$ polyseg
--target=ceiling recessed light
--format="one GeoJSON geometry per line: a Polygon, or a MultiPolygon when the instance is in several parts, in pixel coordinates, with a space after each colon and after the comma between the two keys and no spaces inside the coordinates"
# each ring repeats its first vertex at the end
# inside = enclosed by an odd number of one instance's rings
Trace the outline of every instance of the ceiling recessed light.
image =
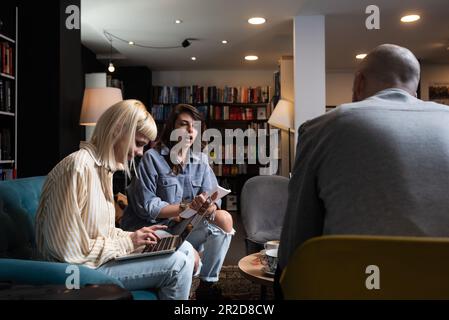
{"type": "Polygon", "coordinates": [[[362,60],[368,55],[366,54],[362,53],[364,54],[360,54],[356,55],[356,59],[362,60]]]}
{"type": "Polygon", "coordinates": [[[136,44],[132,41],[129,41],[128,44],[132,46],[132,45],[136,44]]]}
{"type": "Polygon", "coordinates": [[[254,61],[258,59],[258,56],[252,55],[247,55],[249,56],[245,56],[245,60],[252,61],[254,61]]]}
{"type": "Polygon", "coordinates": [[[262,24],[266,22],[266,19],[262,17],[255,17],[248,19],[248,23],[253,24],[262,24]]]}
{"type": "Polygon", "coordinates": [[[193,56],[192,58],[191,56],[191,60],[195,61],[197,58],[193,56]]]}
{"type": "Polygon", "coordinates": [[[401,18],[401,22],[408,23],[414,22],[419,20],[420,18],[420,16],[418,15],[406,15],[401,18]]]}
{"type": "Polygon", "coordinates": [[[222,40],[222,42],[221,40],[222,44],[227,44],[229,42],[226,40],[222,40]]]}
{"type": "Polygon", "coordinates": [[[181,24],[183,21],[179,19],[176,19],[175,22],[177,24],[181,24]]]}

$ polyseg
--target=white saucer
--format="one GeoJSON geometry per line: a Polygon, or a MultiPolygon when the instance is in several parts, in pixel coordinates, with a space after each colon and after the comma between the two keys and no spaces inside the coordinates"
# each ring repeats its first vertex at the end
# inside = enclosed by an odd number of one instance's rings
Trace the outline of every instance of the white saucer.
{"type": "Polygon", "coordinates": [[[274,276],[275,274],[275,272],[273,272],[269,271],[268,267],[267,266],[263,266],[262,269],[263,272],[271,276],[274,276]]]}

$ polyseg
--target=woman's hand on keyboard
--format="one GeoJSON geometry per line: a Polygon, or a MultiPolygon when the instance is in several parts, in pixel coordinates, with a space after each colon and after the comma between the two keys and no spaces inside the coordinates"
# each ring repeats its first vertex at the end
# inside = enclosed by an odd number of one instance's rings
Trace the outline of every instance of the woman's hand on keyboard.
{"type": "Polygon", "coordinates": [[[149,227],[144,227],[136,231],[131,234],[131,239],[135,248],[136,248],[143,245],[156,244],[159,239],[159,238],[155,232],[156,230],[160,230],[167,229],[167,226],[163,225],[153,225],[149,227]]]}

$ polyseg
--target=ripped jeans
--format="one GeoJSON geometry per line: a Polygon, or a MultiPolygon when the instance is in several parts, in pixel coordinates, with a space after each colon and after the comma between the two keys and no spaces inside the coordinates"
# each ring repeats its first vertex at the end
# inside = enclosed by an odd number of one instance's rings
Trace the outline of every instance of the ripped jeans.
{"type": "Polygon", "coordinates": [[[209,282],[217,282],[219,279],[219,274],[231,242],[232,237],[235,232],[234,229],[231,233],[227,233],[220,228],[204,219],[193,229],[186,239],[199,252],[203,252],[201,260],[202,264],[199,276],[201,280],[209,282]]]}

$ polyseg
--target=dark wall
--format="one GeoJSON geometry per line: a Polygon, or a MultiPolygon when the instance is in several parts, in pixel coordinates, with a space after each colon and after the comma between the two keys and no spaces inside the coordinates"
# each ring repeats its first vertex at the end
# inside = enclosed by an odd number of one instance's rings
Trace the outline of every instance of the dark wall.
{"type": "Polygon", "coordinates": [[[60,0],[59,15],[59,113],[59,159],[79,149],[79,144],[83,129],[79,124],[79,119],[81,110],[84,87],[81,56],[81,29],[66,29],[65,24],[67,16],[65,12],[66,7],[74,4],[80,6],[80,0],[60,0]]]}
{"type": "Polygon", "coordinates": [[[65,9],[69,4],[80,5],[80,0],[51,1],[44,7],[40,2],[32,1],[19,1],[18,73],[18,176],[23,177],[47,174],[61,159],[71,152],[77,149],[82,136],[82,129],[78,124],[81,106],[83,82],[81,64],[80,30],[73,29],[69,30],[65,28],[65,9]]]}
{"type": "MultiPolygon", "coordinates": [[[[151,98],[152,72],[146,67],[140,66],[132,67],[116,67],[116,71],[110,75],[114,78],[119,79],[123,81],[123,99],[137,99],[144,103],[148,110],[150,106],[151,98]]],[[[124,172],[115,172],[113,180],[114,193],[120,192],[126,194],[125,190],[128,183],[129,182],[124,172]]]]}
{"type": "Polygon", "coordinates": [[[89,49],[83,45],[81,45],[82,65],[83,70],[83,74],[90,73],[95,73],[106,72],[108,67],[104,64],[103,64],[96,59],[96,54],[89,49]]]}
{"type": "Polygon", "coordinates": [[[15,8],[16,6],[14,1],[10,1],[5,3],[2,2],[0,6],[0,31],[2,34],[7,36],[13,39],[15,38],[15,8]]]}
{"type": "MultiPolygon", "coordinates": [[[[18,62],[18,177],[45,175],[63,158],[72,152],[78,150],[79,142],[84,140],[84,127],[79,126],[79,118],[82,102],[84,83],[84,74],[94,72],[106,72],[106,66],[95,59],[95,54],[81,45],[80,29],[66,29],[65,21],[68,16],[65,12],[67,5],[77,5],[80,9],[80,0],[48,0],[44,6],[42,2],[22,0],[17,2],[19,9],[18,62]]],[[[113,76],[124,81],[124,99],[133,98],[141,100],[149,107],[151,100],[151,71],[145,67],[119,67],[113,76]]]]}
{"type": "Polygon", "coordinates": [[[113,78],[117,78],[123,81],[123,99],[137,99],[144,103],[148,109],[151,104],[151,95],[152,75],[151,71],[146,67],[140,66],[132,67],[117,67],[115,72],[112,74],[113,78]]]}

